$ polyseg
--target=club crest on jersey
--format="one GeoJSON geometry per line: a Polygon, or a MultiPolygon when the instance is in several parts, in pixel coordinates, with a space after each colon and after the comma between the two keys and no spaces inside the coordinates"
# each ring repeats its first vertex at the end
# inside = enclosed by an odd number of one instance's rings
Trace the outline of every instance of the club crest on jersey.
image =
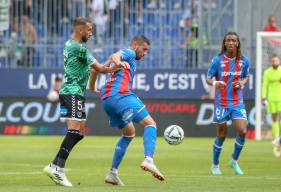
{"type": "Polygon", "coordinates": [[[241,59],[238,64],[239,68],[241,69],[243,65],[243,61],[241,59]]]}
{"type": "Polygon", "coordinates": [[[223,69],[226,65],[225,63],[228,63],[225,61],[220,61],[220,65],[223,69]]]}
{"type": "Polygon", "coordinates": [[[77,115],[80,119],[82,116],[82,112],[77,112],[77,115]]]}

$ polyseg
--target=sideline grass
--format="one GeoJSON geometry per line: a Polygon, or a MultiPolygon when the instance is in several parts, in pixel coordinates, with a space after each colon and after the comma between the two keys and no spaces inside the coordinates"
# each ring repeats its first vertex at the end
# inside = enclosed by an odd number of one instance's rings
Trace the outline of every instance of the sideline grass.
{"type": "Polygon", "coordinates": [[[126,186],[122,187],[111,186],[104,183],[104,178],[109,169],[114,148],[117,137],[87,137],[73,150],[67,163],[67,175],[70,181],[74,184],[74,188],[66,188],[57,186],[46,176],[42,172],[43,167],[49,163],[55,155],[63,137],[53,136],[0,136],[0,191],[6,192],[39,192],[59,191],[99,192],[116,191],[153,192],[168,191],[173,192],[177,191],[200,192],[206,191],[225,192],[238,192],[280,191],[281,165],[281,159],[275,158],[272,154],[272,147],[270,141],[247,141],[239,163],[246,176],[237,176],[233,172],[227,165],[230,159],[233,148],[233,139],[226,140],[221,157],[221,168],[224,176],[215,177],[210,175],[209,170],[211,164],[213,139],[205,138],[186,138],[183,143],[177,146],[171,146],[165,143],[164,138],[158,138],[157,149],[155,156],[155,161],[157,165],[166,178],[166,182],[160,182],[156,180],[148,173],[142,171],[139,166],[143,159],[143,153],[142,138],[138,137],[131,143],[126,156],[119,170],[121,178],[126,186]]]}

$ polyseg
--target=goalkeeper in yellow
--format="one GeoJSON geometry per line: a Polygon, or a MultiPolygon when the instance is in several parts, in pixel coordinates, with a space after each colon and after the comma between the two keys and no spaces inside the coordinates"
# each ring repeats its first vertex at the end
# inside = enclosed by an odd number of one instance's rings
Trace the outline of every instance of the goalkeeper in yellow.
{"type": "Polygon", "coordinates": [[[271,58],[271,62],[272,66],[265,70],[263,76],[262,96],[263,104],[267,106],[267,113],[271,113],[272,119],[272,129],[274,140],[274,147],[273,152],[276,157],[280,157],[281,154],[280,149],[281,138],[279,136],[280,132],[279,117],[280,119],[281,109],[281,72],[280,59],[278,55],[274,54],[271,58]]]}

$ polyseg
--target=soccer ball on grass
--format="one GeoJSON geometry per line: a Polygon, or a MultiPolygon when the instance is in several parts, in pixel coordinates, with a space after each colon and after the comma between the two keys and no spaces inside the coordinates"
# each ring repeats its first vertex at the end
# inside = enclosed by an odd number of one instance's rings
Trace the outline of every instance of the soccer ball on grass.
{"type": "Polygon", "coordinates": [[[165,129],[164,133],[164,137],[167,143],[173,145],[177,145],[181,143],[184,138],[184,132],[183,130],[180,126],[176,125],[171,125],[165,129]]]}

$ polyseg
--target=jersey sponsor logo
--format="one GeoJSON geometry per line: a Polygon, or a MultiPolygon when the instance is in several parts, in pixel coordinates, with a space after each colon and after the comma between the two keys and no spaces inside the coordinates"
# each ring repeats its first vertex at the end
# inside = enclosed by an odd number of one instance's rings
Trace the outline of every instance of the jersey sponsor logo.
{"type": "Polygon", "coordinates": [[[61,107],[60,112],[61,115],[66,115],[68,111],[67,108],[65,108],[61,107]]]}
{"type": "Polygon", "coordinates": [[[236,72],[230,71],[224,71],[220,74],[223,76],[240,76],[241,75],[241,71],[234,71],[236,72]]]}

